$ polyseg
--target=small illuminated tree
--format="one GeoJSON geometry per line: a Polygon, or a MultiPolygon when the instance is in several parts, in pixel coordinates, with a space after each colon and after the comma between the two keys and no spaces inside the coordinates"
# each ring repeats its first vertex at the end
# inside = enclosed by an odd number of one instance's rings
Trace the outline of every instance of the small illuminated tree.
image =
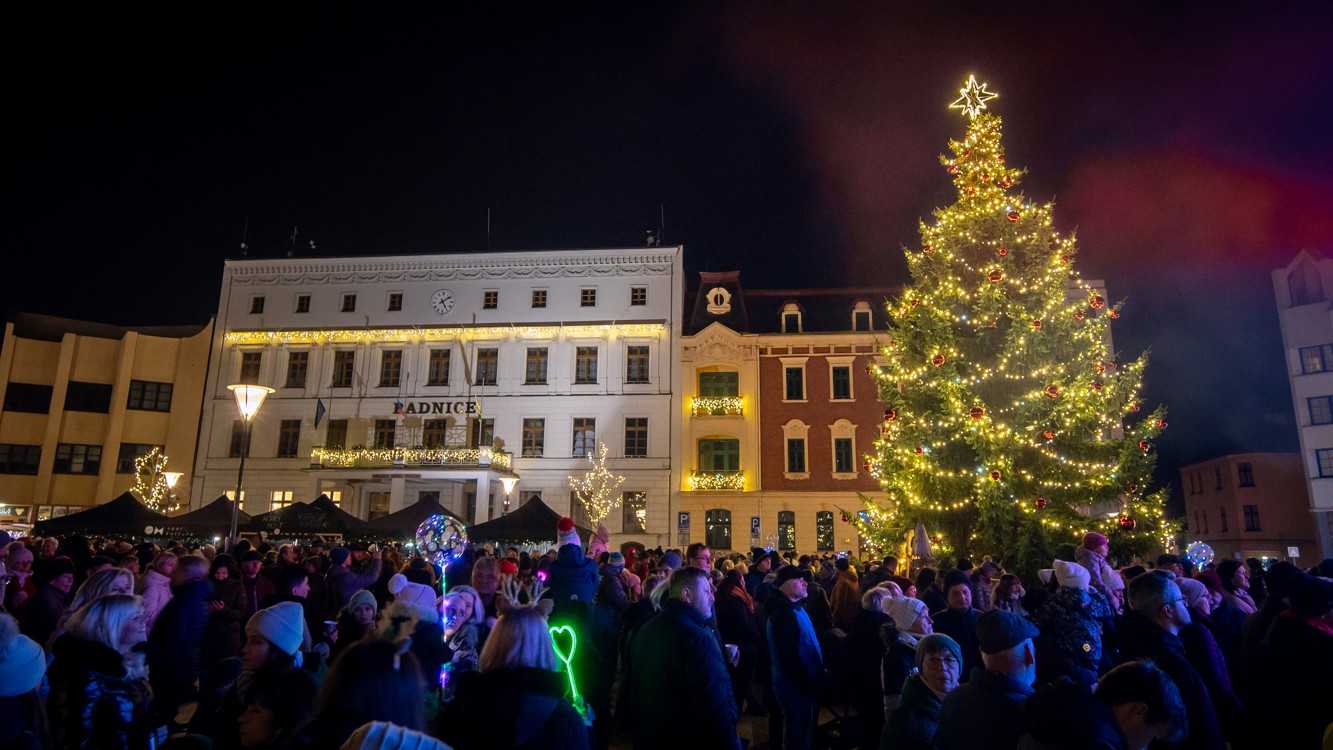
{"type": "Polygon", "coordinates": [[[149,507],[160,512],[169,512],[178,508],[179,504],[171,494],[171,483],[167,476],[172,473],[166,471],[168,456],[155,446],[150,452],[135,459],[135,483],[130,491],[141,499],[149,507]]]}
{"type": "Polygon", "coordinates": [[[591,466],[582,477],[567,477],[570,487],[584,508],[590,523],[595,526],[600,524],[620,503],[620,495],[616,492],[625,478],[611,472],[608,467],[608,447],[603,443],[599,443],[596,456],[588,456],[591,466]]]}

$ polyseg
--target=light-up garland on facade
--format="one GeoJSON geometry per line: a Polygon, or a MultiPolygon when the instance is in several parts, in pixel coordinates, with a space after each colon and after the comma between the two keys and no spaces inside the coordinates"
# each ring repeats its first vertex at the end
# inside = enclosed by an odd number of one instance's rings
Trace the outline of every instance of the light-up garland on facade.
{"type": "Polygon", "coordinates": [[[463,341],[509,339],[549,339],[662,337],[668,326],[658,323],[629,324],[526,326],[389,328],[227,331],[223,338],[229,344],[297,344],[426,341],[463,341]]]}
{"type": "MultiPolygon", "coordinates": [[[[1125,539],[1155,535],[1168,548],[1173,531],[1164,516],[1164,493],[1141,494],[1152,468],[1151,441],[1166,426],[1161,409],[1132,424],[1124,420],[1139,409],[1139,390],[1146,359],[1120,364],[1104,351],[1110,324],[1121,313],[1073,271],[1074,241],[1051,230],[1052,208],[1007,193],[1024,172],[1006,166],[1000,145],[1000,118],[982,112],[993,95],[971,77],[953,106],[971,118],[966,139],[949,143],[955,156],[941,160],[958,188],[958,202],[935,212],[935,223],[921,225],[922,248],[906,254],[914,282],[888,310],[893,318],[884,366],[871,369],[887,407],[871,469],[891,501],[886,510],[867,500],[867,517],[856,522],[864,537],[891,548],[916,521],[965,510],[993,529],[1037,512],[1041,526],[1072,537],[1094,529],[1125,539]],[[1121,512],[1092,518],[1075,513],[1072,506],[1118,500],[1121,512]]],[[[978,531],[959,528],[949,543],[961,549],[978,531]]]]}
{"type": "Polygon", "coordinates": [[[743,472],[703,472],[695,471],[690,478],[691,490],[744,490],[745,480],[743,472]]]}
{"type": "Polygon", "coordinates": [[[486,464],[495,469],[510,470],[512,455],[502,451],[496,451],[491,448],[408,448],[402,447],[386,448],[355,447],[348,449],[334,449],[315,447],[312,452],[311,463],[339,468],[351,468],[360,465],[453,465],[478,466],[486,464]]]}
{"type": "Polygon", "coordinates": [[[605,443],[599,443],[596,456],[588,456],[591,466],[582,477],[568,477],[570,488],[583,506],[591,524],[600,524],[620,503],[621,497],[616,491],[624,481],[624,477],[612,473],[607,466],[609,450],[605,443]]]}
{"type": "Polygon", "coordinates": [[[692,416],[743,415],[743,397],[697,397],[692,400],[691,412],[692,416]]]}

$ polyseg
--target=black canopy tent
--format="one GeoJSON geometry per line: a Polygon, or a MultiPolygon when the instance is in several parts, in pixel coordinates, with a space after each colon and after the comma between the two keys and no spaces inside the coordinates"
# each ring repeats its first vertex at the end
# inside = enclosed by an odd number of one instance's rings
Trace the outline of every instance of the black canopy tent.
{"type": "MultiPolygon", "coordinates": [[[[533,497],[513,512],[489,521],[467,527],[468,542],[479,544],[489,542],[499,544],[555,544],[557,532],[556,527],[561,515],[549,507],[538,497],[533,497]]],[[[575,525],[584,546],[586,546],[593,532],[589,529],[575,525]]]]}
{"type": "Polygon", "coordinates": [[[39,536],[52,536],[77,533],[136,537],[163,536],[166,528],[171,522],[170,518],[145,506],[128,491],[108,502],[77,513],[36,522],[32,534],[39,536]]]}
{"type": "MultiPolygon", "coordinates": [[[[215,536],[226,536],[230,528],[232,509],[231,500],[224,495],[197,509],[175,517],[171,517],[166,521],[167,534],[174,536],[191,536],[205,538],[215,536]]],[[[250,522],[252,517],[243,511],[238,511],[238,526],[243,527],[250,522]]]]}
{"type": "Polygon", "coordinates": [[[327,535],[337,534],[347,536],[361,533],[366,527],[365,522],[340,509],[325,495],[321,495],[310,503],[297,502],[285,507],[254,516],[242,527],[243,531],[268,535],[290,537],[322,534],[327,535]]]}
{"type": "Polygon", "coordinates": [[[413,538],[422,522],[434,515],[441,514],[455,519],[460,525],[464,524],[463,520],[440,504],[436,499],[426,497],[400,510],[369,522],[364,533],[370,536],[387,536],[406,539],[413,538]]]}

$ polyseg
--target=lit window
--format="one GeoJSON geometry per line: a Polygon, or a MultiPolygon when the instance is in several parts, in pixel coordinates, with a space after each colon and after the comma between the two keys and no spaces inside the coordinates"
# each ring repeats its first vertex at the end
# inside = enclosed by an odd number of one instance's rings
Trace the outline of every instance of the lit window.
{"type": "Polygon", "coordinates": [[[478,348],[476,356],[477,367],[474,384],[478,386],[496,385],[498,376],[498,348],[478,348]]]}
{"type": "Polygon", "coordinates": [[[280,490],[271,492],[271,510],[276,510],[287,507],[292,504],[294,496],[294,491],[290,490],[280,490]]]}
{"type": "Polygon", "coordinates": [[[594,455],[596,440],[595,418],[573,418],[573,450],[572,455],[576,457],[588,457],[594,455]]]}
{"type": "Polygon", "coordinates": [[[598,351],[597,347],[576,347],[576,361],[575,384],[597,384],[597,367],[598,351]]]}
{"type": "Polygon", "coordinates": [[[622,533],[646,533],[646,497],[644,492],[622,492],[622,533]]]}
{"type": "Polygon", "coordinates": [[[795,513],[792,511],[779,511],[777,528],[778,530],[778,549],[783,551],[796,550],[796,534],[795,513]]]}
{"type": "Polygon", "coordinates": [[[544,418],[539,418],[523,418],[522,449],[521,456],[526,457],[540,457],[544,455],[544,418]]]}
{"type": "Polygon", "coordinates": [[[649,346],[628,346],[627,354],[626,383],[641,384],[649,383],[649,346]]]}
{"type": "Polygon", "coordinates": [[[544,347],[538,348],[527,348],[524,385],[547,385],[548,371],[548,349],[544,347]]]}

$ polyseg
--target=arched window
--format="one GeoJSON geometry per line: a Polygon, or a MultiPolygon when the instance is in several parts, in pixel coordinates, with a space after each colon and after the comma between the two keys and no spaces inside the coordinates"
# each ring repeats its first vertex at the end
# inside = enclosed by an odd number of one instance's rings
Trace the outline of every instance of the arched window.
{"type": "Polygon", "coordinates": [[[795,511],[780,511],[778,514],[778,549],[782,551],[794,551],[796,548],[796,536],[795,511]]]}
{"type": "Polygon", "coordinates": [[[731,539],[731,511],[726,509],[710,509],[705,512],[705,542],[710,549],[717,550],[728,550],[732,548],[731,539]]]}
{"type": "Polygon", "coordinates": [[[1299,266],[1289,274],[1288,281],[1292,307],[1309,304],[1324,300],[1324,294],[1321,279],[1318,268],[1308,259],[1301,262],[1299,266]]]}
{"type": "Polygon", "coordinates": [[[833,519],[833,513],[830,511],[818,511],[816,514],[816,525],[817,551],[833,551],[835,548],[835,543],[833,519]]]}

